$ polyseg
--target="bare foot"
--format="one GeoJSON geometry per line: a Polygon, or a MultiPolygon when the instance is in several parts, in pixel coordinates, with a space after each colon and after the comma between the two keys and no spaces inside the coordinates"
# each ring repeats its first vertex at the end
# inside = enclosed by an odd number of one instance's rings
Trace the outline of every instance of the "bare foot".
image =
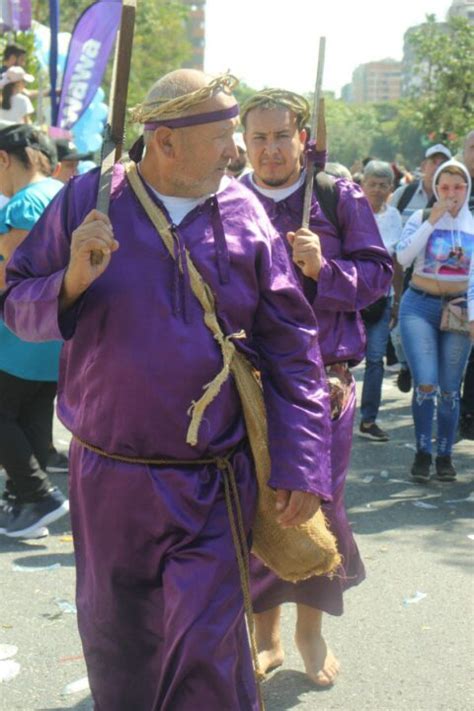
{"type": "Polygon", "coordinates": [[[258,652],[258,656],[260,671],[264,674],[271,672],[283,664],[284,658],[284,652],[282,646],[278,645],[269,649],[264,649],[258,652]]]}
{"type": "Polygon", "coordinates": [[[281,666],[284,660],[284,651],[280,639],[280,607],[276,607],[254,615],[255,621],[255,634],[258,651],[258,658],[261,672],[265,674],[281,666]]]}
{"type": "Polygon", "coordinates": [[[328,687],[334,684],[340,669],[340,663],[328,647],[322,635],[316,636],[306,636],[298,633],[295,637],[296,645],[304,662],[306,674],[312,680],[314,684],[320,687],[328,687]]]}

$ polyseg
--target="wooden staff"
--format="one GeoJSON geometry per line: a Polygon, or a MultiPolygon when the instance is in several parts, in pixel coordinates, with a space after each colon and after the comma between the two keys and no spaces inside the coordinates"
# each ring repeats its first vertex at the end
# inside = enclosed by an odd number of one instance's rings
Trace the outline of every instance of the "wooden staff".
{"type": "MultiPolygon", "coordinates": [[[[316,147],[319,149],[325,149],[325,142],[324,101],[321,95],[324,65],[325,47],[325,37],[320,37],[318,59],[317,74],[314,94],[311,131],[311,138],[316,139],[316,133],[318,128],[318,138],[316,147]],[[319,131],[320,125],[321,121],[321,129],[324,129],[324,139],[323,138],[323,131],[319,131]],[[324,145],[319,145],[324,141],[324,145]]],[[[307,172],[305,184],[305,188],[302,223],[302,227],[308,229],[314,180],[313,162],[311,158],[307,158],[307,172]]]]}
{"type": "MultiPolygon", "coordinates": [[[[108,120],[104,130],[104,137],[101,154],[100,174],[96,208],[103,213],[108,214],[114,164],[119,160],[121,156],[124,138],[126,107],[135,21],[136,7],[137,0],[122,0],[121,20],[116,43],[111,86],[111,94],[108,120]]],[[[103,260],[103,254],[99,249],[91,253],[91,263],[98,266],[103,260]]]]}

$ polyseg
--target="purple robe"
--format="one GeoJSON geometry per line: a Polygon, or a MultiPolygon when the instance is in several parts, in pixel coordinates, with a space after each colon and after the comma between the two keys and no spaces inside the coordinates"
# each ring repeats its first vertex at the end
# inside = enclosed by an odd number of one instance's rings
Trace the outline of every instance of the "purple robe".
{"type": "MultiPolygon", "coordinates": [[[[358,311],[387,293],[392,273],[392,261],[383,244],[369,204],[359,187],[349,181],[341,179],[335,182],[338,195],[337,215],[340,232],[327,218],[314,195],[312,199],[309,228],[320,236],[323,264],[317,282],[307,277],[295,266],[303,291],[317,318],[320,330],[320,347],[325,365],[345,361],[354,366],[365,356],[365,329],[358,311]]],[[[334,578],[317,577],[295,584],[282,581],[256,559],[252,557],[252,595],[255,612],[262,612],[286,602],[294,602],[308,605],[334,615],[343,614],[343,591],[360,583],[365,578],[365,571],[348,521],[344,503],[344,489],[350,458],[353,422],[356,404],[354,383],[352,393],[341,415],[331,423],[332,501],[322,505],[330,526],[338,541],[338,548],[344,562],[334,578]]],[[[256,194],[291,254],[286,234],[301,227],[304,195],[303,185],[287,198],[277,203],[257,191],[249,175],[245,175],[241,181],[256,194]]]]}
{"type": "MultiPolygon", "coordinates": [[[[71,454],[71,510],[77,560],[78,619],[96,710],[187,711],[197,702],[209,711],[257,708],[251,665],[244,637],[242,598],[219,472],[215,466],[192,465],[192,460],[222,454],[237,447],[233,459],[244,511],[246,530],[250,530],[255,503],[254,472],[245,441],[245,429],[235,384],[230,378],[205,413],[196,448],[185,444],[189,405],[222,367],[220,348],[203,322],[202,310],[127,183],[121,166],[116,166],[109,214],[120,246],[105,273],[95,281],[70,310],[58,316],[58,297],[68,259],[71,234],[94,206],[98,177],[95,171],[73,179],[51,205],[11,260],[8,271],[9,287],[1,299],[6,324],[21,337],[32,341],[65,338],[60,365],[58,415],[65,426],[81,439],[110,453],[132,457],[189,460],[189,466],[157,467],[115,462],[73,443],[71,454]],[[34,248],[38,231],[41,235],[41,251],[34,248]]],[[[272,466],[271,485],[277,488],[308,491],[331,500],[328,402],[314,316],[299,287],[285,249],[258,201],[234,180],[226,188],[190,212],[175,231],[176,251],[185,248],[214,292],[219,320],[227,335],[245,329],[246,338],[236,341],[261,372],[267,409],[272,466]]]]}

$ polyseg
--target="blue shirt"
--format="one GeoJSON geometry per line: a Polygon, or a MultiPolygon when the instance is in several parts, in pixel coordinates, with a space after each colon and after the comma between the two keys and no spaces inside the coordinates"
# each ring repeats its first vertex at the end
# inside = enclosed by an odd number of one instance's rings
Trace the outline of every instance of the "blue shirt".
{"type": "MultiPolygon", "coordinates": [[[[0,369],[12,375],[28,380],[53,382],[58,380],[59,356],[62,344],[59,340],[40,343],[30,343],[22,340],[12,333],[0,318],[0,369]]],[[[31,184],[17,192],[0,211],[0,239],[12,229],[30,230],[38,220],[51,200],[63,186],[61,182],[51,178],[46,179],[31,184]]],[[[36,248],[41,249],[41,244],[37,244],[36,248]]]]}

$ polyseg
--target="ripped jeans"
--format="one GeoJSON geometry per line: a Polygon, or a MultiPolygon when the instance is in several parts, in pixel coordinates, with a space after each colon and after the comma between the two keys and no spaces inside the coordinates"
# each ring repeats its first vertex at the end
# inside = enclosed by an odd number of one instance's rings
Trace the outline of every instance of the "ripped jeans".
{"type": "Polygon", "coordinates": [[[435,405],[437,410],[437,455],[450,455],[454,443],[459,414],[460,385],[471,347],[468,335],[441,331],[439,327],[442,308],[442,298],[422,293],[409,287],[402,298],[399,315],[401,339],[414,384],[412,407],[415,430],[417,450],[430,453],[435,405]]]}

